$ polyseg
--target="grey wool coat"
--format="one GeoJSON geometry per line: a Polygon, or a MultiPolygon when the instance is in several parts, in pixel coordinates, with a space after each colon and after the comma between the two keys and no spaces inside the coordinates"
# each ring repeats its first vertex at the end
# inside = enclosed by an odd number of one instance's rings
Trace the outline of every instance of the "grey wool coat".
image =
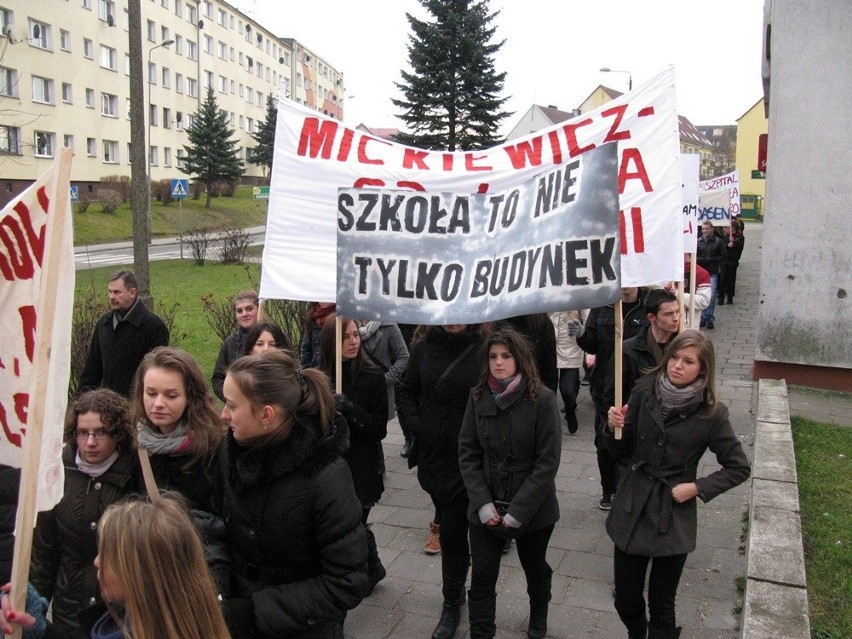
{"type": "Polygon", "coordinates": [[[729,421],[727,407],[720,404],[712,416],[708,416],[704,399],[670,411],[665,419],[662,415],[660,401],[655,391],[656,374],[644,376],[637,382],[630,399],[621,441],[609,434],[611,450],[618,456],[629,459],[627,471],[620,482],[606,524],[608,534],[618,548],[626,553],[655,557],[689,553],[695,549],[697,528],[697,498],[678,504],[671,497],[671,488],[680,483],[696,482],[700,491],[699,498],[706,502],[745,481],[750,473],[750,466],[742,446],[729,421]],[[698,462],[707,449],[714,453],[721,468],[703,477],[697,478],[698,462]]]}
{"type": "Polygon", "coordinates": [[[561,425],[555,393],[543,385],[538,391],[536,399],[531,399],[523,387],[510,397],[496,400],[486,388],[478,399],[470,397],[459,438],[459,466],[469,498],[468,517],[472,525],[483,526],[478,515],[479,508],[494,500],[509,501],[508,513],[523,524],[518,530],[497,526],[495,532],[507,536],[517,536],[554,524],[559,518],[559,507],[556,495],[555,478],[561,455],[561,425]]]}

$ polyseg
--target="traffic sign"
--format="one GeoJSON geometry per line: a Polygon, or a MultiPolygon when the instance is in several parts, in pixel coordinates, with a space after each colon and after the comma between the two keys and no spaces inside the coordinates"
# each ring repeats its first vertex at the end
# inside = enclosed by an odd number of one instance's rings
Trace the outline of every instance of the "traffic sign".
{"type": "Polygon", "coordinates": [[[70,189],[70,196],[71,202],[77,202],[79,201],[79,197],[78,188],[77,186],[71,186],[70,189]]]}
{"type": "Polygon", "coordinates": [[[260,199],[269,199],[269,194],[270,186],[265,186],[261,187],[255,186],[253,189],[253,199],[257,200],[260,199]]]}
{"type": "Polygon", "coordinates": [[[171,197],[174,199],[185,199],[188,195],[188,179],[171,179],[171,197]]]}

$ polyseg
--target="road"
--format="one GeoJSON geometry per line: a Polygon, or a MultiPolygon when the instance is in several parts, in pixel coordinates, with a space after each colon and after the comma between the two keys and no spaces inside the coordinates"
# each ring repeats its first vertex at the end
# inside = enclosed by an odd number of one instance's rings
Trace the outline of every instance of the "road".
{"type": "MultiPolygon", "coordinates": [[[[133,246],[132,242],[120,242],[116,243],[75,247],[75,270],[81,270],[109,266],[133,265],[133,246]]],[[[148,248],[149,261],[186,258],[191,260],[192,254],[190,246],[184,238],[182,250],[180,238],[176,237],[156,238],[148,248]]],[[[253,227],[245,230],[249,233],[251,245],[263,245],[265,237],[265,227],[253,227]]],[[[208,250],[208,256],[212,256],[212,250],[208,250]]]]}

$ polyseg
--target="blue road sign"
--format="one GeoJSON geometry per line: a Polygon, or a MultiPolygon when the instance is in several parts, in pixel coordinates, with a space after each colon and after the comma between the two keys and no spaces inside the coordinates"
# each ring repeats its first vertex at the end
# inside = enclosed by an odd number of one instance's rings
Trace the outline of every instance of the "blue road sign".
{"type": "Polygon", "coordinates": [[[171,179],[171,197],[174,199],[185,199],[188,195],[188,179],[171,179]]]}
{"type": "Polygon", "coordinates": [[[79,201],[78,187],[76,186],[71,186],[70,189],[70,194],[71,202],[75,202],[79,201]]]}

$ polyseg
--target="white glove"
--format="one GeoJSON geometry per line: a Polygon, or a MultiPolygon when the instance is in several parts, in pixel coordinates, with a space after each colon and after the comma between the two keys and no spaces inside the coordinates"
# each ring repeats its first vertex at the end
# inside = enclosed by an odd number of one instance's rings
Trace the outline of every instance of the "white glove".
{"type": "Polygon", "coordinates": [[[503,518],[503,523],[505,527],[510,528],[518,528],[521,526],[521,522],[514,518],[511,514],[507,513],[503,518]]]}
{"type": "Polygon", "coordinates": [[[567,327],[568,335],[574,337],[580,337],[585,333],[585,329],[581,321],[577,319],[572,319],[567,321],[567,327]]]}
{"type": "Polygon", "coordinates": [[[493,503],[489,502],[478,509],[478,514],[482,524],[487,525],[495,520],[499,521],[499,515],[493,503]]]}

